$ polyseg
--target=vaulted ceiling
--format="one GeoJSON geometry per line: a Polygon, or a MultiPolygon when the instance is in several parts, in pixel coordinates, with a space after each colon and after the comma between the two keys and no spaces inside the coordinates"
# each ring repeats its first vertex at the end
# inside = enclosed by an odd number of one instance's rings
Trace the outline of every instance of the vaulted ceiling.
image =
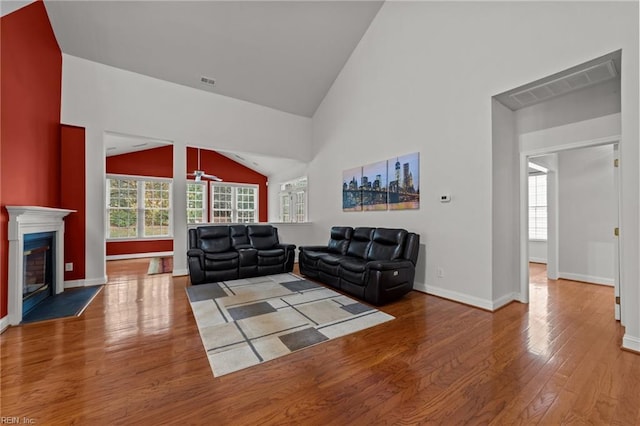
{"type": "Polygon", "coordinates": [[[384,1],[70,1],[44,0],[60,49],[67,54],[164,80],[308,117],[312,116],[384,1]]]}

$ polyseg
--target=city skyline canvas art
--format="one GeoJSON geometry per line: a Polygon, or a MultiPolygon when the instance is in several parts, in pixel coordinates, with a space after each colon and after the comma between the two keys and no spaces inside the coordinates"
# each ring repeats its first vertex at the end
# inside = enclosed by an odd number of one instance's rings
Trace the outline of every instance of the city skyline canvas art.
{"type": "Polygon", "coordinates": [[[402,156],[388,160],[388,174],[389,178],[388,193],[389,198],[388,203],[390,210],[411,209],[419,209],[420,200],[419,183],[419,153],[414,153],[402,156]]]}
{"type": "Polygon", "coordinates": [[[420,199],[419,153],[412,153],[354,168],[343,171],[343,211],[361,211],[390,210],[419,209],[420,199]]]}
{"type": "Polygon", "coordinates": [[[360,187],[362,176],[362,167],[357,167],[343,171],[343,211],[362,211],[362,192],[360,187]]]}
{"type": "Polygon", "coordinates": [[[363,210],[387,210],[387,161],[381,161],[379,162],[363,166],[361,183],[362,195],[362,200],[363,210]]]}

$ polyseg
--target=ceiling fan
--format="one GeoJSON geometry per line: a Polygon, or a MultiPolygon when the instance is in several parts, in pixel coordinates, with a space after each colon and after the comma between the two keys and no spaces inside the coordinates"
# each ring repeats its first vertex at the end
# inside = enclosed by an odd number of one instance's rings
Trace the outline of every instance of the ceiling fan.
{"type": "Polygon", "coordinates": [[[197,148],[198,152],[198,168],[188,175],[193,176],[194,176],[195,183],[196,182],[202,182],[202,178],[204,178],[220,182],[222,179],[214,175],[206,174],[202,169],[201,171],[200,160],[200,148],[197,148]]]}

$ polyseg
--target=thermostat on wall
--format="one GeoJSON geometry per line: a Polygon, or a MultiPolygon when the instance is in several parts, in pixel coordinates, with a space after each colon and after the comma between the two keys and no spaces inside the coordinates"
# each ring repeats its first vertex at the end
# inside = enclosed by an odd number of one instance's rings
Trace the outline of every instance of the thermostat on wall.
{"type": "Polygon", "coordinates": [[[451,200],[451,195],[449,194],[445,194],[440,196],[440,202],[445,203],[450,202],[451,200]]]}

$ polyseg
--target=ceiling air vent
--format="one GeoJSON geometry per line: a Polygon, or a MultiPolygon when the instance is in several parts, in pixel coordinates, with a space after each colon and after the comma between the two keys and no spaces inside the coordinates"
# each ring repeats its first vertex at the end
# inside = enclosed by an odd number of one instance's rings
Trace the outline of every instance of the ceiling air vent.
{"type": "Polygon", "coordinates": [[[567,75],[521,90],[515,93],[510,94],[509,97],[521,106],[528,106],[546,100],[546,99],[590,86],[613,78],[617,76],[616,69],[613,60],[609,60],[567,75]]]}
{"type": "Polygon", "coordinates": [[[206,77],[205,76],[201,76],[200,81],[202,83],[210,86],[214,86],[215,84],[215,79],[206,77]]]}

